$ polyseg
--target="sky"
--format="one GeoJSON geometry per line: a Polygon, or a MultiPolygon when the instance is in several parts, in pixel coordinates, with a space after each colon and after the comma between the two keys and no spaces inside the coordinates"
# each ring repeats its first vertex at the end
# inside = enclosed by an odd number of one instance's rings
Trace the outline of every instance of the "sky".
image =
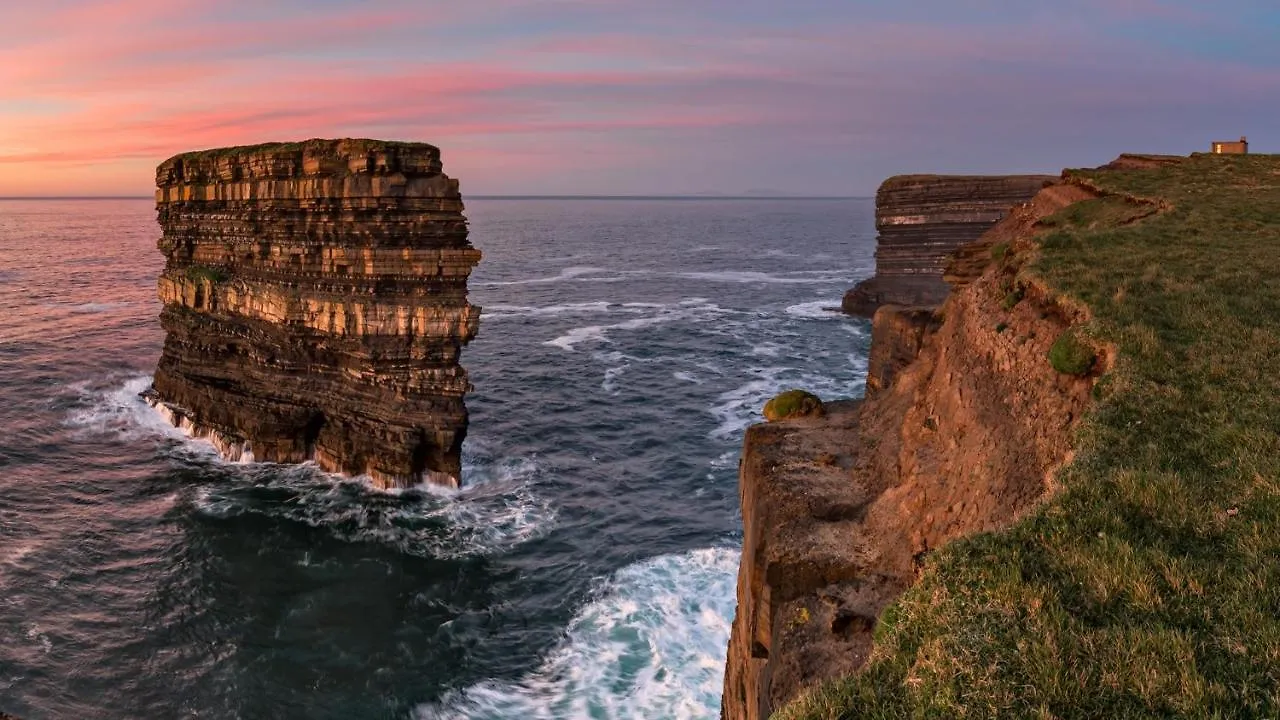
{"type": "Polygon", "coordinates": [[[1122,152],[1187,153],[1248,134],[1254,151],[1280,151],[1280,2],[1255,0],[594,0],[0,0],[0,196],[150,195],[155,165],[173,154],[194,149],[316,137],[366,137],[430,142],[442,147],[446,173],[460,179],[464,194],[721,194],[870,195],[886,176],[908,172],[975,173],[1050,172],[1105,163],[1122,152]]]}

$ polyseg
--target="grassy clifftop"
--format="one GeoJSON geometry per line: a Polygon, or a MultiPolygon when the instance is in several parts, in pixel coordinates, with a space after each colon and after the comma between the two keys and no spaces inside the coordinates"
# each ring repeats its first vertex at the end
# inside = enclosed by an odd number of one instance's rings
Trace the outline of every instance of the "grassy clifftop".
{"type": "Polygon", "coordinates": [[[961,540],[929,555],[919,581],[879,620],[873,657],[861,674],[828,684],[774,715],[787,720],[846,718],[1015,718],[1280,717],[1280,156],[1204,156],[1146,169],[1070,172],[1074,179],[1107,193],[1052,216],[1039,238],[1040,251],[1021,270],[1090,315],[1083,334],[1117,349],[1114,367],[1096,386],[1094,410],[1083,420],[1075,461],[1060,475],[1061,489],[1042,509],[1006,531],[961,540]],[[1135,212],[1132,197],[1155,201],[1160,213],[1135,212]]]}

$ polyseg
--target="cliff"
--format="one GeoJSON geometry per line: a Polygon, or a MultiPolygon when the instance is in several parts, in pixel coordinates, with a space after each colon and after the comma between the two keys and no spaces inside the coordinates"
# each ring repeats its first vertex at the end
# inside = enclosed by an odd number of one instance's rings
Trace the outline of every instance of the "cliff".
{"type": "Polygon", "coordinates": [[[950,261],[946,272],[954,290],[939,308],[884,306],[875,314],[867,399],[829,403],[826,416],[756,425],[748,430],[740,473],[744,545],[721,712],[726,719],[831,720],[854,717],[1267,717],[1280,708],[1280,615],[1275,582],[1280,581],[1280,377],[1260,369],[1280,346],[1280,289],[1272,270],[1280,260],[1280,159],[1125,157],[1103,169],[1067,172],[950,261]]]}
{"type": "Polygon", "coordinates": [[[842,305],[845,313],[870,317],[881,304],[918,305],[937,305],[944,300],[948,292],[942,276],[947,257],[959,247],[976,239],[1005,216],[1012,207],[1028,200],[1047,184],[1056,181],[1055,177],[1036,175],[1014,176],[965,176],[905,175],[890,178],[881,185],[876,196],[876,225],[878,232],[876,255],[876,274],[846,293],[842,305]]]}
{"type": "Polygon", "coordinates": [[[423,480],[456,485],[460,474],[460,452],[468,421],[463,398],[470,384],[459,362],[460,348],[476,334],[480,310],[467,302],[467,277],[481,255],[470,245],[457,181],[443,174],[439,150],[426,144],[355,140],[311,140],[187,153],[170,158],[157,168],[157,209],[166,266],[157,283],[166,342],[147,398],[176,424],[212,441],[229,457],[288,463],[313,460],[326,470],[370,477],[381,486],[406,486],[423,480]]]}
{"type": "MultiPolygon", "coordinates": [[[[912,583],[919,557],[957,536],[1007,525],[1047,492],[1052,472],[1069,452],[1066,429],[1081,415],[1091,381],[1057,374],[1043,359],[1068,322],[1050,300],[1031,294],[1006,312],[1001,308],[1010,274],[991,272],[972,280],[941,308],[884,305],[875,313],[866,400],[835,403],[824,420],[772,423],[748,429],[740,478],[745,545],[739,578],[739,602],[729,654],[723,716],[728,719],[763,720],[807,685],[853,672],[867,660],[872,647],[871,632],[884,607],[912,583]]],[[[1069,195],[1052,187],[1034,212],[1044,215],[1060,207],[1069,195]]],[[[1021,213],[998,230],[1012,232],[1029,218],[1021,213]]]]}

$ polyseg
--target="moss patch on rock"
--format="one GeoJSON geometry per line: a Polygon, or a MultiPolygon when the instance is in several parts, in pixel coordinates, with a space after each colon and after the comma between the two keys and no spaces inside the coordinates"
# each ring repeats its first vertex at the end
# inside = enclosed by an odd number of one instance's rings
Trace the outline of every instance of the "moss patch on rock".
{"type": "Polygon", "coordinates": [[[1080,338],[1074,330],[1067,330],[1057,339],[1048,352],[1048,358],[1055,371],[1068,375],[1085,375],[1092,369],[1096,361],[1096,355],[1092,348],[1080,338]]]}
{"type": "Polygon", "coordinates": [[[763,409],[763,414],[766,420],[771,422],[798,417],[821,415],[823,411],[823,404],[820,398],[809,392],[797,389],[793,389],[782,392],[767,402],[763,409]]]}
{"type": "Polygon", "coordinates": [[[197,265],[193,265],[186,268],[186,277],[190,280],[197,282],[201,282],[206,281],[215,285],[224,281],[228,278],[227,274],[222,270],[215,268],[197,265]]]}

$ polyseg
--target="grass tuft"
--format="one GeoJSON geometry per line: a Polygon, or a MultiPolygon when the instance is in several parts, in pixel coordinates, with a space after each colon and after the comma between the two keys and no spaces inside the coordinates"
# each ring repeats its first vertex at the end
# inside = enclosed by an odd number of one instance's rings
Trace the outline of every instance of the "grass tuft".
{"type": "Polygon", "coordinates": [[[208,282],[215,285],[225,281],[228,277],[226,273],[219,269],[205,266],[193,265],[186,268],[185,274],[188,279],[197,282],[208,282]]]}
{"type": "Polygon", "coordinates": [[[1097,359],[1096,354],[1086,342],[1080,339],[1076,331],[1069,329],[1060,335],[1048,352],[1048,358],[1054,370],[1062,374],[1071,375],[1085,375],[1092,369],[1097,359]]]}
{"type": "Polygon", "coordinates": [[[823,405],[821,399],[817,396],[804,390],[792,389],[780,393],[766,403],[763,409],[763,416],[770,422],[812,415],[820,415],[823,411],[823,405]]]}

